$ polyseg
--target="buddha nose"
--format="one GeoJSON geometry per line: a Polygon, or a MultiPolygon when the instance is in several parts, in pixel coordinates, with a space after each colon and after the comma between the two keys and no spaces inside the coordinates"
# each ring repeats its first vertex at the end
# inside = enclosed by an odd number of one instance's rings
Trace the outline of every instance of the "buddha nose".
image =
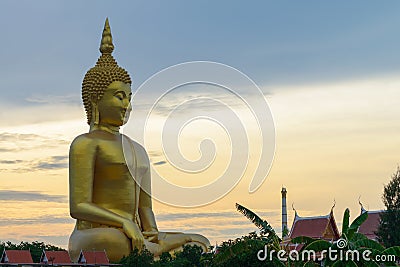
{"type": "Polygon", "coordinates": [[[130,104],[129,100],[124,100],[123,103],[123,109],[126,110],[129,108],[130,104]]]}
{"type": "Polygon", "coordinates": [[[131,105],[129,105],[123,109],[124,113],[127,114],[125,113],[129,113],[133,110],[132,109],[131,105]]]}

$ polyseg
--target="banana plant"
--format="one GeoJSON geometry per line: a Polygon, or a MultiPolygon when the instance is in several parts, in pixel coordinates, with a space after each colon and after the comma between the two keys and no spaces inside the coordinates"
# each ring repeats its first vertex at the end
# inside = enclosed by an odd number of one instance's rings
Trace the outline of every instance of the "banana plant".
{"type": "Polygon", "coordinates": [[[260,233],[262,237],[264,237],[266,242],[271,245],[274,249],[279,250],[281,247],[281,240],[272,227],[267,221],[260,218],[257,214],[245,207],[237,203],[236,204],[236,209],[252,222],[256,227],[260,229],[260,233]]]}
{"type": "Polygon", "coordinates": [[[224,241],[219,249],[219,253],[214,256],[213,263],[217,266],[287,266],[282,262],[275,255],[270,259],[266,261],[259,261],[257,258],[257,252],[266,248],[270,251],[274,250],[277,251],[281,249],[281,245],[280,244],[281,240],[269,223],[265,220],[261,219],[258,215],[249,209],[241,205],[236,203],[236,209],[252,222],[256,227],[260,229],[260,234],[253,232],[246,236],[225,242],[224,241]]]}

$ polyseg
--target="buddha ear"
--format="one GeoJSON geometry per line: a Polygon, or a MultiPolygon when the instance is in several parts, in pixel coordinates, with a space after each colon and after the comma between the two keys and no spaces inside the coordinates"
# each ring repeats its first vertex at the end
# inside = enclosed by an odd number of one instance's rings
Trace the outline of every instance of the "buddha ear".
{"type": "Polygon", "coordinates": [[[92,95],[91,100],[92,109],[91,120],[91,125],[98,125],[99,123],[99,118],[98,103],[98,99],[97,95],[92,95]]]}

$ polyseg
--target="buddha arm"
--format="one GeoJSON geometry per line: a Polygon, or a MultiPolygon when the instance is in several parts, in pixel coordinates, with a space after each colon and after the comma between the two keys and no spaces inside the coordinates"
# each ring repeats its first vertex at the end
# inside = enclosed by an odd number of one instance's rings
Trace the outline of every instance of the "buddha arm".
{"type": "Polygon", "coordinates": [[[94,171],[97,147],[95,140],[83,135],[76,138],[70,147],[69,162],[70,203],[70,213],[73,218],[118,227],[123,227],[123,224],[127,219],[111,211],[97,205],[92,202],[94,171]]]}
{"type": "Polygon", "coordinates": [[[146,151],[142,147],[143,157],[145,160],[145,164],[147,168],[142,177],[140,186],[139,205],[139,209],[138,209],[142,227],[143,231],[147,232],[158,231],[158,230],[154,214],[152,209],[151,188],[151,183],[150,166],[148,157],[146,151]]]}

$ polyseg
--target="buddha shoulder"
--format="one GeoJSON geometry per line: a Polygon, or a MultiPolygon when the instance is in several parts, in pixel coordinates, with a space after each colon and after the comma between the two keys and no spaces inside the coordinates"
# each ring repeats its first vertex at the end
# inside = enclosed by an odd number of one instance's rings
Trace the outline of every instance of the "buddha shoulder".
{"type": "Polygon", "coordinates": [[[98,134],[94,134],[91,132],[89,133],[81,134],[74,139],[70,146],[70,150],[71,152],[79,150],[84,150],[88,151],[91,149],[95,149],[103,140],[103,138],[99,138],[98,134]]]}
{"type": "Polygon", "coordinates": [[[134,149],[134,153],[137,158],[138,162],[142,163],[140,164],[142,165],[149,166],[149,158],[147,153],[145,149],[142,145],[135,141],[125,135],[123,135],[130,143],[133,149],[134,149]]]}

